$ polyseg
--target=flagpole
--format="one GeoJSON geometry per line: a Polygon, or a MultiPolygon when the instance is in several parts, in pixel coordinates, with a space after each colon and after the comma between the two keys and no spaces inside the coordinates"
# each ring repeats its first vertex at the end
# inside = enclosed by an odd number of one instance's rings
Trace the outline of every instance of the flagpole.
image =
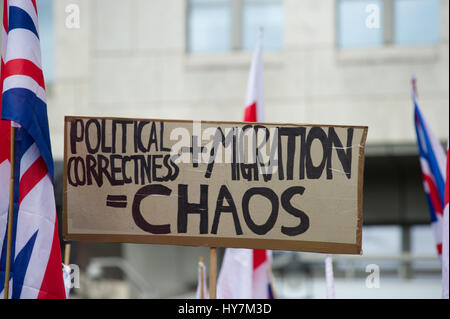
{"type": "Polygon", "coordinates": [[[210,289],[210,299],[216,299],[216,294],[217,274],[217,248],[215,247],[210,247],[210,277],[209,282],[210,286],[209,291],[210,289]]]}
{"type": "Polygon", "coordinates": [[[65,249],[64,264],[68,266],[70,263],[70,259],[71,245],[70,243],[66,243],[65,245],[65,249]]]}
{"type": "Polygon", "coordinates": [[[414,74],[411,76],[412,90],[414,95],[416,98],[418,94],[417,89],[417,83],[416,76],[414,74]]]}
{"type": "Polygon", "coordinates": [[[4,299],[9,299],[9,287],[10,273],[11,255],[12,237],[13,215],[14,193],[14,184],[15,148],[15,128],[11,121],[10,152],[10,163],[11,167],[10,182],[10,188],[8,220],[7,246],[6,259],[5,279],[4,286],[4,299]]]}

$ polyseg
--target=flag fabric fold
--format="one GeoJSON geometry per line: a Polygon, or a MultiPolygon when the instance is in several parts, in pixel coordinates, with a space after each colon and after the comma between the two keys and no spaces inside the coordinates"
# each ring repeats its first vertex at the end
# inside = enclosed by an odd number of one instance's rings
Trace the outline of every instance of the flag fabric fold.
{"type": "Polygon", "coordinates": [[[9,192],[9,183],[4,183],[4,176],[9,175],[4,168],[8,166],[11,155],[15,158],[13,221],[12,225],[7,224],[7,209],[2,201],[0,214],[0,293],[3,297],[6,260],[6,231],[8,227],[12,228],[10,287],[10,298],[66,298],[64,285],[53,182],[53,169],[44,80],[42,69],[37,10],[35,0],[4,0],[1,73],[1,123],[0,130],[7,132],[11,120],[17,124],[15,141],[15,154],[6,154],[3,144],[10,144],[9,137],[2,137],[0,152],[0,193],[9,192]]]}

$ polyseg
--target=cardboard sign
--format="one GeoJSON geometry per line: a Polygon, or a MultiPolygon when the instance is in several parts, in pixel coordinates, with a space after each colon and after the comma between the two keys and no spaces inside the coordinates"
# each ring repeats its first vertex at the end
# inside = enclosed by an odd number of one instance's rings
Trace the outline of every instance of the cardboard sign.
{"type": "Polygon", "coordinates": [[[351,254],[361,254],[362,198],[364,155],[367,127],[227,122],[203,122],[118,118],[65,117],[64,190],[64,239],[69,240],[166,244],[199,246],[257,248],[351,254]]]}

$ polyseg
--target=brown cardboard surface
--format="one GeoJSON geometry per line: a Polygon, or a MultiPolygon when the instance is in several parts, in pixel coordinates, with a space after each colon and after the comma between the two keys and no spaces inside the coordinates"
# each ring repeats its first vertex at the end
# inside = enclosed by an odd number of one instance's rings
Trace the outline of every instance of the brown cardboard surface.
{"type": "MultiPolygon", "coordinates": [[[[296,124],[221,122],[204,121],[195,125],[190,121],[109,118],[65,117],[63,231],[65,240],[146,243],[222,247],[259,248],[334,253],[357,254],[361,252],[362,226],[362,200],[364,152],[367,127],[296,124]],[[243,143],[245,163],[235,165],[229,162],[219,163],[217,157],[212,168],[207,162],[211,157],[211,147],[214,135],[219,136],[218,128],[225,132],[235,128],[237,145],[243,128],[250,135],[256,128],[261,132],[270,132],[269,151],[275,140],[280,141],[281,151],[274,149],[283,170],[283,177],[276,170],[268,181],[263,178],[260,162],[248,162],[249,150],[256,150],[243,143]],[[189,163],[174,163],[169,151],[180,147],[180,141],[184,141],[185,151],[201,146],[207,148],[205,153],[198,152],[199,164],[192,164],[192,154],[188,153],[189,163]],[[255,181],[255,169],[251,179],[243,178],[249,167],[257,169],[255,181]],[[182,132],[190,134],[187,140],[181,140],[180,136],[182,132]],[[198,137],[195,145],[192,134],[198,137]]],[[[231,141],[227,150],[234,149],[231,141]]]]}

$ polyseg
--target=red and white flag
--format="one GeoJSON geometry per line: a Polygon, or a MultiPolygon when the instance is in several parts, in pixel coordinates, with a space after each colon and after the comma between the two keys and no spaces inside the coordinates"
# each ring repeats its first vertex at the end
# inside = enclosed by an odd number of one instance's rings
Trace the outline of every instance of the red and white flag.
{"type": "Polygon", "coordinates": [[[442,253],[442,297],[445,299],[449,299],[449,146],[447,142],[447,159],[446,178],[445,195],[443,219],[443,224],[442,253]]]}
{"type": "Polygon", "coordinates": [[[207,290],[206,271],[206,266],[205,266],[203,258],[201,258],[198,263],[198,281],[196,293],[196,299],[209,299],[208,288],[207,290]]]}
{"type": "Polygon", "coordinates": [[[274,298],[273,289],[270,278],[271,251],[258,249],[248,249],[226,248],[224,257],[217,284],[217,298],[222,299],[270,299],[274,298]]]}
{"type": "Polygon", "coordinates": [[[42,68],[37,8],[35,0],[4,0],[1,66],[1,83],[0,164],[0,294],[3,298],[5,277],[7,241],[7,229],[11,226],[12,234],[9,291],[9,298],[66,298],[63,276],[53,182],[53,160],[51,150],[44,79],[42,68]],[[13,223],[8,225],[8,200],[5,196],[10,192],[8,179],[11,156],[15,159],[14,178],[14,188],[13,223]],[[15,154],[9,154],[10,137],[9,132],[12,120],[17,124],[15,140],[15,154]]]}
{"type": "Polygon", "coordinates": [[[264,107],[264,87],[263,56],[262,58],[263,52],[262,44],[263,38],[263,32],[264,31],[260,30],[258,40],[254,51],[248,80],[246,96],[246,105],[244,117],[244,121],[249,122],[262,122],[265,120],[264,107]]]}
{"type": "MultiPolygon", "coordinates": [[[[217,286],[217,297],[220,299],[265,299],[274,297],[274,293],[270,278],[271,251],[256,249],[245,249],[227,248],[224,257],[219,275],[217,286]]],[[[248,82],[246,98],[246,105],[244,117],[244,121],[249,122],[255,122],[264,121],[264,96],[263,73],[262,44],[262,39],[263,35],[261,29],[253,57],[248,82]]]]}

